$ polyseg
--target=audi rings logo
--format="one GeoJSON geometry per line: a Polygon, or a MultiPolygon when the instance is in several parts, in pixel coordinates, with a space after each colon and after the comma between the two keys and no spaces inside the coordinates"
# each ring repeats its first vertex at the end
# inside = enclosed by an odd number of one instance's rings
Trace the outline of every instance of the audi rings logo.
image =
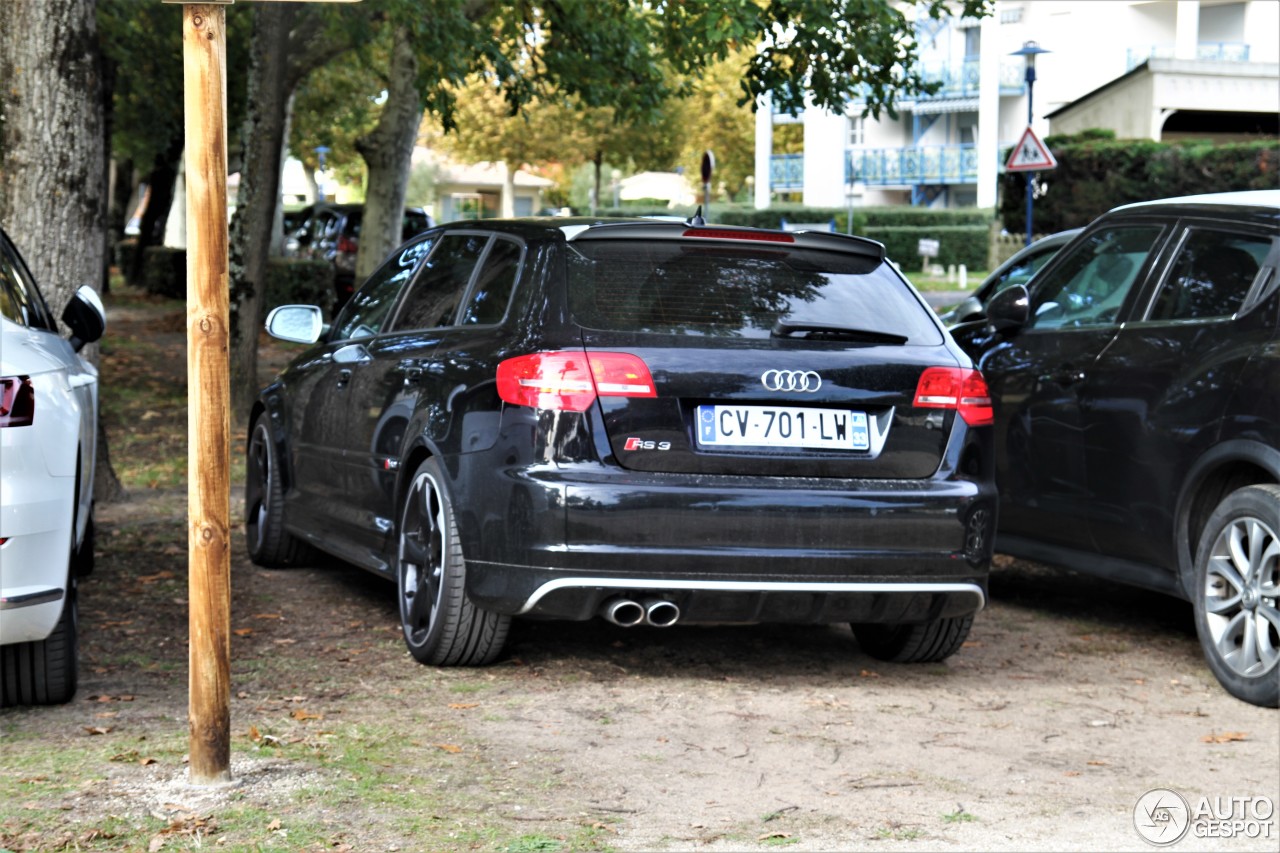
{"type": "Polygon", "coordinates": [[[818,391],[822,385],[822,379],[815,371],[775,370],[765,371],[761,376],[761,382],[765,389],[777,392],[805,392],[812,393],[818,391]]]}

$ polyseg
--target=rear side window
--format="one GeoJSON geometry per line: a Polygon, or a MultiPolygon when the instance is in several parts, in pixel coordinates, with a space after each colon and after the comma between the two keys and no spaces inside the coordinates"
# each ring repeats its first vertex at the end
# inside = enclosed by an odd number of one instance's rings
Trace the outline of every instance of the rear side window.
{"type": "Polygon", "coordinates": [[[756,249],[727,245],[690,245],[672,241],[601,241],[581,242],[569,247],[568,274],[570,307],[579,325],[601,330],[743,338],[768,338],[778,322],[838,325],[905,338],[908,344],[936,345],[943,340],[929,313],[907,286],[886,264],[865,256],[801,248],[756,249]]]}
{"type": "Polygon", "coordinates": [[[1155,321],[1180,321],[1232,316],[1240,309],[1270,249],[1270,240],[1264,237],[1206,229],[1193,229],[1188,234],[1156,299],[1148,319],[1155,321]]]}
{"type": "Polygon", "coordinates": [[[519,245],[509,240],[497,239],[488,254],[474,284],[462,322],[465,325],[490,325],[500,323],[504,317],[520,271],[521,260],[523,252],[519,245]]]}
{"type": "Polygon", "coordinates": [[[461,299],[488,240],[487,235],[446,235],[425,263],[423,271],[406,297],[394,323],[396,331],[433,328],[452,325],[461,299]]]}

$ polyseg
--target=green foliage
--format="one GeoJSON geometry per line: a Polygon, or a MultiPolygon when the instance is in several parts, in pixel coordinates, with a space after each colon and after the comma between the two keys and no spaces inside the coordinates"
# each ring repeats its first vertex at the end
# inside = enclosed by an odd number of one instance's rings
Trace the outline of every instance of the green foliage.
{"type": "Polygon", "coordinates": [[[144,249],[140,273],[139,285],[149,293],[175,299],[186,299],[186,250],[163,246],[151,246],[144,249]]]}
{"type": "Polygon", "coordinates": [[[324,260],[315,260],[272,258],[268,262],[263,316],[271,309],[283,304],[302,304],[317,305],[323,309],[328,317],[335,293],[333,264],[324,260]]]}
{"type": "MultiPolygon", "coordinates": [[[[1280,184],[1280,141],[1268,140],[1223,144],[1202,141],[1158,142],[1147,140],[1117,140],[1111,131],[1094,130],[1071,136],[1048,137],[1045,144],[1053,151],[1059,167],[1050,171],[1037,173],[1038,190],[1033,213],[1035,231],[1045,234],[1085,225],[1111,208],[1133,202],[1195,194],[1256,189],[1273,189],[1280,184]]],[[[1007,173],[1002,176],[1002,199],[999,211],[1000,220],[1009,231],[1025,231],[1025,173],[1007,173]]]]}
{"type": "Polygon", "coordinates": [[[975,225],[867,227],[857,233],[886,245],[886,255],[905,269],[918,268],[921,262],[917,244],[920,239],[937,239],[939,243],[939,254],[931,262],[945,266],[963,264],[970,270],[984,269],[987,265],[989,225],[975,225]]]}

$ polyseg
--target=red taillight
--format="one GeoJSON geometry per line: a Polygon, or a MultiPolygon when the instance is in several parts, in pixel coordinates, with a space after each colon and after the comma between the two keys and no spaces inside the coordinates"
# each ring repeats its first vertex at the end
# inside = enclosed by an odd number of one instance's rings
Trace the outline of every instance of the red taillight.
{"type": "Polygon", "coordinates": [[[28,426],[34,422],[34,389],[28,376],[13,376],[11,377],[0,377],[0,428],[28,426]]]}
{"type": "Polygon", "coordinates": [[[656,391],[649,370],[641,358],[627,353],[597,352],[548,352],[517,357],[500,362],[497,371],[497,388],[500,398],[507,403],[543,409],[586,411],[598,396],[655,397],[656,391]]]}
{"type": "Polygon", "coordinates": [[[916,407],[955,409],[969,426],[980,426],[991,425],[994,420],[992,403],[988,387],[982,374],[976,370],[964,368],[930,367],[923,372],[918,383],[914,403],[916,407]]]}
{"type": "Polygon", "coordinates": [[[687,237],[718,239],[751,240],[765,242],[788,243],[795,243],[794,239],[790,234],[762,231],[738,230],[718,228],[692,228],[683,232],[682,236],[687,237]]]}

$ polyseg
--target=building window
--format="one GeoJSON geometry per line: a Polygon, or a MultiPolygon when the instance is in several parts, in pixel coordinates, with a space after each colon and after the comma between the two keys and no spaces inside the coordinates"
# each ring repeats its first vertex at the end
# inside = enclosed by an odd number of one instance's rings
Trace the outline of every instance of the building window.
{"type": "Polygon", "coordinates": [[[847,119],[848,125],[847,146],[854,147],[862,146],[865,142],[865,124],[863,116],[850,116],[847,119]]]}
{"type": "Polygon", "coordinates": [[[1017,24],[1022,21],[1023,13],[1022,7],[1013,7],[1000,10],[1000,24],[1017,24]]]}

